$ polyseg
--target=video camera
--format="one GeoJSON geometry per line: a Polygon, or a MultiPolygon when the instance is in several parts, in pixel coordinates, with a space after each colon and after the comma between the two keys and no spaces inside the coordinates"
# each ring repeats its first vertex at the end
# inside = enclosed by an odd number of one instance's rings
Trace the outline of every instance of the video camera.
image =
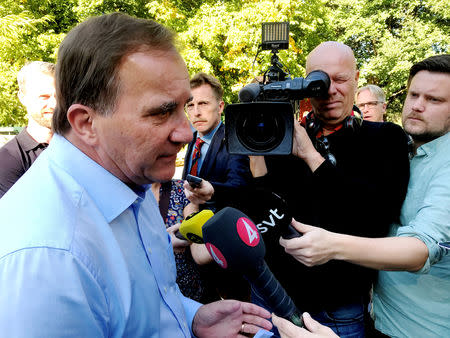
{"type": "Polygon", "coordinates": [[[295,102],[308,97],[322,97],[327,96],[330,80],[325,72],[318,70],[312,72],[305,78],[298,77],[293,79],[283,70],[284,66],[280,62],[277,54],[280,49],[288,49],[289,41],[289,22],[284,22],[262,23],[262,39],[261,50],[272,50],[271,66],[264,74],[262,82],[252,83],[242,88],[239,93],[239,99],[240,103],[228,105],[225,110],[225,131],[228,152],[232,154],[249,155],[286,155],[291,153],[294,127],[294,110],[295,102]]]}

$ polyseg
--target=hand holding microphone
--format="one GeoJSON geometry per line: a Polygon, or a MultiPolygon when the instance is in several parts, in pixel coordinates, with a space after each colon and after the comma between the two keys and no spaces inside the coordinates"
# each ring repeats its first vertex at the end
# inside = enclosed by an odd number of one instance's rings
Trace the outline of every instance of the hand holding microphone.
{"type": "Polygon", "coordinates": [[[206,221],[214,215],[212,211],[205,208],[204,210],[194,213],[188,216],[184,219],[179,227],[179,230],[174,235],[179,239],[187,241],[188,240],[194,243],[202,244],[203,242],[202,228],[206,221]]]}
{"type": "Polygon", "coordinates": [[[309,314],[305,312],[302,317],[304,321],[304,328],[297,327],[288,321],[275,315],[272,315],[272,319],[273,325],[277,327],[279,331],[281,338],[304,338],[308,337],[325,338],[339,338],[330,328],[321,324],[312,318],[309,314]]]}
{"type": "Polygon", "coordinates": [[[251,285],[253,290],[259,294],[275,312],[278,315],[291,321],[297,325],[302,326],[301,314],[291,299],[270,270],[264,260],[265,250],[265,246],[256,226],[245,214],[238,210],[230,207],[227,207],[218,212],[215,216],[210,218],[204,225],[202,230],[204,242],[210,254],[216,262],[224,269],[230,269],[242,273],[251,285]]]}
{"type": "Polygon", "coordinates": [[[240,198],[236,204],[236,206],[243,210],[255,223],[258,229],[264,238],[268,236],[278,239],[281,236],[286,239],[294,238],[301,236],[301,233],[296,230],[291,224],[292,220],[292,215],[289,207],[283,198],[277,194],[269,190],[261,188],[254,189],[242,192],[240,198]]]}
{"type": "Polygon", "coordinates": [[[284,247],[286,252],[303,264],[309,267],[326,263],[330,260],[336,258],[337,253],[336,248],[339,247],[338,243],[334,244],[339,237],[344,235],[333,233],[321,228],[301,223],[293,220],[292,225],[302,236],[298,238],[288,240],[283,238],[280,239],[280,245],[284,247]]]}
{"type": "Polygon", "coordinates": [[[189,242],[184,238],[180,239],[177,235],[178,232],[179,234],[180,223],[178,223],[174,225],[167,228],[166,231],[170,234],[171,238],[171,240],[174,251],[180,251],[184,250],[185,247],[189,246],[189,242]]]}
{"type": "Polygon", "coordinates": [[[189,175],[183,186],[186,197],[189,201],[195,204],[204,204],[209,201],[212,197],[214,193],[214,188],[211,183],[207,181],[197,177],[189,175]]]}

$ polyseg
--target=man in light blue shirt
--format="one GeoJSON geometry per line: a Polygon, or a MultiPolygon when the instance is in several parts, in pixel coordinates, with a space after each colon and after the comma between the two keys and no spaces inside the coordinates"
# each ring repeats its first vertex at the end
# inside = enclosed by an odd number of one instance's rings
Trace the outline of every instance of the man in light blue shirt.
{"type": "MultiPolygon", "coordinates": [[[[392,224],[389,238],[365,238],[332,233],[316,227],[294,222],[295,227],[304,234],[301,238],[279,241],[297,260],[309,266],[322,264],[331,259],[343,260],[380,270],[378,281],[374,287],[373,308],[376,329],[391,337],[448,337],[450,330],[450,252],[443,246],[450,241],[450,61],[450,54],[433,56],[415,64],[411,69],[408,84],[408,92],[403,109],[402,120],[405,131],[413,138],[415,153],[410,166],[411,173],[408,191],[401,212],[400,224],[392,224]]],[[[296,329],[284,321],[276,319],[273,323],[283,326],[283,330],[291,330],[292,337],[304,337],[302,329],[296,329]]],[[[324,330],[318,324],[305,321],[306,327],[309,323],[318,334],[324,330]]],[[[360,226],[364,226],[363,219],[360,226]]]]}
{"type": "Polygon", "coordinates": [[[134,18],[118,13],[90,19],[74,28],[65,38],[59,49],[56,74],[57,104],[53,120],[55,134],[52,143],[27,172],[0,201],[0,334],[7,337],[189,337],[236,336],[240,333],[255,333],[259,327],[270,328],[269,313],[251,304],[231,300],[202,305],[183,296],[175,282],[176,273],[171,240],[166,231],[156,202],[149,188],[151,183],[169,180],[174,173],[176,154],[192,136],[183,106],[190,100],[189,76],[184,63],[174,46],[172,33],[153,21],[134,18]]]}
{"type": "Polygon", "coordinates": [[[400,224],[392,226],[390,235],[406,241],[407,246],[398,248],[393,254],[400,254],[398,250],[403,250],[404,262],[418,262],[413,269],[402,268],[401,264],[392,265],[392,270],[408,270],[406,271],[380,271],[378,281],[374,289],[373,303],[376,328],[385,334],[395,337],[441,337],[448,336],[450,331],[450,252],[438,244],[450,241],[450,54],[429,58],[413,66],[410,73],[408,92],[403,111],[403,127],[414,139],[415,155],[411,161],[411,173],[407,196],[402,208],[400,224]],[[425,251],[419,247],[425,245],[425,251]]]}

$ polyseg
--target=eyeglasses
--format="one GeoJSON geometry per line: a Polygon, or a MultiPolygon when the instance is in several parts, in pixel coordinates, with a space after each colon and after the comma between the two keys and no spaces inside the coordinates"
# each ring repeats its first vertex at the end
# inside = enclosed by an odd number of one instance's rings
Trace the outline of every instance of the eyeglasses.
{"type": "Polygon", "coordinates": [[[362,103],[355,105],[360,109],[364,109],[367,104],[368,108],[372,108],[376,106],[379,103],[384,103],[380,101],[370,101],[368,102],[362,103]]]}

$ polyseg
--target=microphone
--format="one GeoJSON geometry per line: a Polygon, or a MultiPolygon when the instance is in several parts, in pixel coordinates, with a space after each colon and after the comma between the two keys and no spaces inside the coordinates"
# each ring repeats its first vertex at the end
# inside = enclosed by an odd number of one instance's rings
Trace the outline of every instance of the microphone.
{"type": "Polygon", "coordinates": [[[175,234],[176,237],[180,239],[188,240],[195,243],[202,244],[203,242],[202,227],[208,219],[209,219],[214,215],[212,211],[207,209],[197,212],[193,213],[185,218],[181,223],[179,230],[175,234]]]}
{"type": "Polygon", "coordinates": [[[258,96],[261,90],[260,84],[258,83],[250,83],[242,88],[239,92],[238,97],[240,102],[253,102],[258,96]]]}
{"type": "Polygon", "coordinates": [[[254,188],[241,191],[239,200],[231,206],[238,207],[255,222],[256,226],[263,237],[269,236],[278,238],[280,236],[287,240],[295,237],[300,237],[302,234],[295,229],[291,224],[292,218],[292,214],[286,201],[279,195],[269,190],[262,188],[254,188]]]}
{"type": "Polygon", "coordinates": [[[301,314],[289,296],[279,282],[272,273],[264,260],[265,250],[265,246],[262,238],[256,226],[248,216],[234,208],[226,207],[209,219],[204,225],[202,231],[205,244],[208,251],[213,258],[222,268],[236,271],[242,273],[251,285],[252,289],[262,297],[273,310],[275,314],[289,320],[302,328],[303,323],[301,314]]]}

